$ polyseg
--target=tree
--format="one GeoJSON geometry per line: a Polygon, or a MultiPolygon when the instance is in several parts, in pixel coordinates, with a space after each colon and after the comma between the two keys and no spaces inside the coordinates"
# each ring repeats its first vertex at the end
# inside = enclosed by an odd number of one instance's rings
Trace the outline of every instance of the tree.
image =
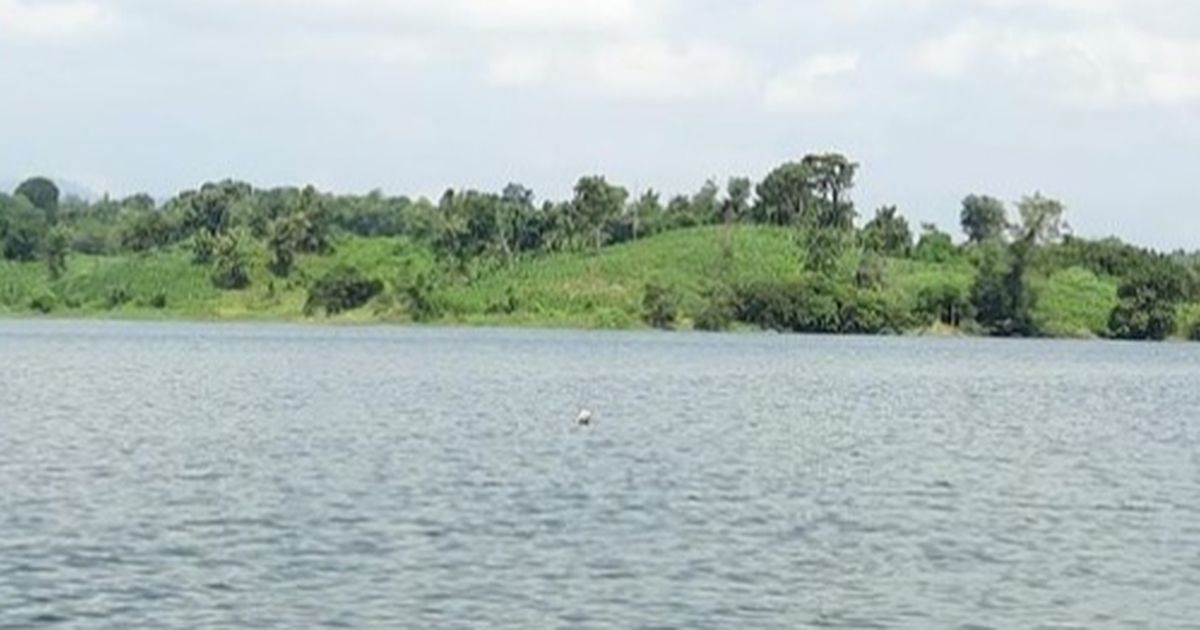
{"type": "Polygon", "coordinates": [[[783,226],[797,223],[804,216],[812,198],[811,181],[812,173],[809,165],[798,162],[788,162],[778,167],[768,174],[756,188],[756,195],[758,200],[753,209],[754,218],[760,222],[783,226]]]}
{"type": "Polygon", "coordinates": [[[646,191],[631,205],[629,210],[632,223],[632,239],[637,240],[642,234],[652,234],[656,232],[662,219],[663,210],[659,193],[651,189],[646,191]]]}
{"type": "Polygon", "coordinates": [[[231,290],[239,290],[250,286],[249,263],[249,258],[245,250],[243,235],[239,234],[238,230],[216,237],[213,246],[213,267],[211,278],[213,285],[220,289],[231,290]]]}
{"type": "Polygon", "coordinates": [[[1116,338],[1135,340],[1165,340],[1175,329],[1178,306],[1185,298],[1188,278],[1186,271],[1181,266],[1163,258],[1157,258],[1134,273],[1121,284],[1118,290],[1119,303],[1110,315],[1109,326],[1110,333],[1116,338]]]}
{"type": "Polygon", "coordinates": [[[121,217],[117,229],[117,235],[120,247],[125,250],[136,252],[145,252],[165,245],[172,241],[172,227],[165,215],[157,210],[134,206],[126,210],[121,217]]]}
{"type": "Polygon", "coordinates": [[[980,254],[977,277],[972,289],[971,301],[976,314],[976,320],[994,335],[1005,336],[1019,335],[1026,336],[1034,333],[1032,318],[1032,295],[1025,284],[1025,273],[1030,259],[1024,243],[1018,243],[1009,249],[998,243],[984,248],[980,254]]]}
{"type": "Polygon", "coordinates": [[[695,225],[713,224],[721,222],[723,218],[723,211],[722,204],[719,199],[721,192],[720,188],[716,182],[710,179],[693,195],[691,201],[690,224],[695,225]]]}
{"type": "Polygon", "coordinates": [[[643,298],[643,318],[646,323],[655,328],[662,329],[670,329],[674,327],[677,316],[677,298],[671,290],[661,285],[651,283],[646,285],[643,298]]]}
{"type": "Polygon", "coordinates": [[[573,216],[576,224],[583,232],[592,235],[594,246],[597,251],[603,246],[604,227],[608,220],[618,215],[624,206],[628,193],[623,187],[609,184],[603,176],[590,176],[579,179],[574,190],[575,194],[571,206],[573,216]]]}
{"type": "Polygon", "coordinates": [[[503,189],[499,201],[496,219],[496,228],[494,232],[495,249],[502,255],[505,262],[510,264],[517,251],[521,250],[522,235],[524,227],[528,222],[534,210],[534,194],[532,190],[515,183],[510,183],[503,189]]]}
{"type": "Polygon", "coordinates": [[[877,210],[874,218],[863,227],[863,243],[867,250],[884,256],[903,257],[910,256],[912,249],[912,234],[907,220],[900,214],[895,206],[884,206],[877,210]]]}
{"type": "Polygon", "coordinates": [[[14,195],[24,197],[35,207],[44,212],[48,223],[52,224],[56,222],[60,198],[60,192],[57,186],[49,179],[41,176],[28,178],[15,189],[14,195]]]}
{"type": "Polygon", "coordinates": [[[43,253],[47,266],[48,273],[51,280],[58,280],[65,273],[67,265],[67,255],[70,248],[70,230],[62,225],[55,225],[47,234],[43,247],[43,253]]]}
{"type": "Polygon", "coordinates": [[[38,210],[23,196],[10,197],[6,195],[0,195],[0,252],[6,260],[31,261],[36,259],[46,230],[46,221],[44,212],[38,210]]]}
{"type": "Polygon", "coordinates": [[[189,191],[179,196],[178,203],[183,204],[186,229],[192,231],[200,231],[214,237],[225,232],[232,224],[232,211],[234,204],[252,193],[252,189],[246,184],[227,180],[219,183],[205,183],[199,191],[189,191]]]}
{"type": "Polygon", "coordinates": [[[726,197],[722,205],[722,220],[728,223],[742,220],[747,214],[751,205],[751,197],[753,193],[753,184],[749,178],[741,177],[733,177],[728,180],[726,187],[726,197]]]}
{"type": "Polygon", "coordinates": [[[1008,226],[1006,209],[1003,202],[990,196],[982,195],[968,195],[962,202],[962,210],[960,216],[962,228],[970,243],[980,243],[992,240],[1002,239],[1008,226]]]}
{"type": "Polygon", "coordinates": [[[1033,245],[1043,245],[1057,242],[1063,235],[1069,233],[1071,227],[1064,220],[1065,207],[1061,202],[1042,196],[1039,192],[1031,196],[1025,196],[1018,204],[1018,212],[1021,220],[1020,224],[1011,228],[1015,239],[1025,241],[1033,245]]]}
{"type": "Polygon", "coordinates": [[[854,187],[854,179],[859,165],[837,152],[805,156],[801,164],[807,169],[810,181],[810,189],[816,193],[820,199],[819,210],[814,218],[818,227],[847,230],[852,228],[855,216],[854,206],[846,198],[850,189],[854,187]]]}
{"type": "Polygon", "coordinates": [[[922,226],[922,234],[914,251],[914,257],[919,260],[938,263],[951,261],[956,255],[956,250],[950,235],[939,230],[935,224],[925,222],[922,226]]]}

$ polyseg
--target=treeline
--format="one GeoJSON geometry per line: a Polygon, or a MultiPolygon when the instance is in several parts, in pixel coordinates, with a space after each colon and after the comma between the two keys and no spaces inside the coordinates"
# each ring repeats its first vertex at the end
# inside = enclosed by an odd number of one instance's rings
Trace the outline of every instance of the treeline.
{"type": "MultiPolygon", "coordinates": [[[[742,177],[707,182],[693,194],[664,198],[652,189],[635,195],[601,176],[580,177],[569,200],[540,202],[529,188],[513,183],[498,192],[447,190],[436,202],[373,192],[364,196],[321,193],[312,187],[261,189],[236,181],[212,182],[159,203],[148,195],[92,201],[61,197],[53,181],[36,176],[20,184],[12,195],[0,195],[0,255],[14,261],[43,260],[52,283],[67,272],[71,253],[96,256],[141,255],[164,249],[185,249],[194,263],[208,269],[213,285],[223,290],[242,290],[253,282],[254,251],[267,252],[266,266],[273,278],[292,279],[298,257],[331,255],[343,237],[399,237],[434,256],[438,268],[395,283],[416,318],[436,318],[438,283],[469,280],[479,270],[553,252],[590,251],[676,229],[707,225],[765,224],[793,229],[804,257],[804,273],[800,281],[743,284],[713,277],[708,306],[693,318],[697,328],[723,329],[737,322],[779,330],[839,333],[895,333],[938,323],[992,335],[1027,336],[1046,334],[1031,315],[1037,296],[1030,278],[1077,266],[1119,281],[1119,304],[1113,309],[1106,334],[1116,338],[1161,339],[1176,333],[1200,337],[1200,331],[1179,331],[1179,305],[1200,300],[1200,283],[1194,257],[1161,254],[1112,239],[1093,241],[1072,237],[1062,203],[1033,193],[1011,208],[993,197],[974,194],[963,199],[961,212],[962,244],[930,223],[915,231],[896,207],[882,207],[862,225],[851,196],[859,166],[841,154],[815,154],[777,167],[758,182],[742,177]],[[925,289],[906,305],[888,298],[886,267],[897,259],[973,267],[976,277],[969,289],[949,284],[925,289]]],[[[303,278],[309,293],[308,311],[337,312],[362,306],[384,290],[384,279],[372,278],[359,269],[340,267],[319,278],[303,278]]],[[[652,325],[671,328],[680,317],[671,286],[647,286],[644,318],[652,325]]]]}

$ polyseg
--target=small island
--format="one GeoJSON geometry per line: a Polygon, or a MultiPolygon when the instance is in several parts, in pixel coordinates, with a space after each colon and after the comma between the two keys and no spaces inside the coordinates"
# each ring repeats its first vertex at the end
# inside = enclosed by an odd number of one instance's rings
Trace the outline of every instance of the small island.
{"type": "Polygon", "coordinates": [[[962,242],[930,223],[914,228],[894,205],[861,217],[850,196],[860,166],[845,156],[823,152],[783,164],[757,181],[743,177],[707,182],[695,193],[664,198],[654,190],[632,192],[597,175],[579,179],[569,200],[540,200],[523,185],[511,184],[498,193],[449,189],[438,199],[324,193],[311,186],[262,189],[237,181],[212,182],[159,202],[145,193],[121,199],[62,197],[53,180],[30,178],[0,200],[0,309],[2,315],[102,318],[279,320],[623,329],[770,330],[806,333],[863,334],[919,333],[1134,339],[1200,339],[1200,259],[1195,254],[1154,252],[1113,238],[1093,240],[1072,235],[1062,202],[1034,192],[1009,206],[991,195],[969,194],[961,204],[962,242]]]}

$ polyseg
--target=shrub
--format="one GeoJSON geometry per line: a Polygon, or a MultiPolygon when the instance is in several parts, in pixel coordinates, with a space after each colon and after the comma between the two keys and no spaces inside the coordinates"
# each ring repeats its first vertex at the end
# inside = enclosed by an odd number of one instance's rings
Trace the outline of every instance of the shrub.
{"type": "Polygon", "coordinates": [[[646,285],[642,302],[643,320],[649,325],[658,329],[670,329],[674,327],[678,312],[677,299],[673,292],[665,287],[653,283],[646,285]]]}
{"type": "Polygon", "coordinates": [[[342,312],[360,308],[383,290],[383,283],[379,280],[366,277],[358,269],[344,265],[339,265],[315,281],[310,285],[304,311],[307,315],[312,315],[318,310],[324,310],[327,315],[335,315],[342,312]]]}
{"type": "Polygon", "coordinates": [[[167,297],[164,291],[157,291],[148,301],[148,305],[153,308],[161,310],[167,307],[167,297]]]}
{"type": "Polygon", "coordinates": [[[239,236],[231,233],[217,239],[213,253],[213,269],[210,277],[214,286],[220,289],[231,290],[239,290],[250,286],[249,265],[248,257],[243,249],[241,240],[239,236]]]}
{"type": "Polygon", "coordinates": [[[48,314],[56,308],[57,300],[53,294],[47,292],[43,292],[34,296],[29,303],[29,308],[34,311],[44,314],[48,314]]]}
{"type": "Polygon", "coordinates": [[[402,300],[409,315],[414,321],[421,322],[431,321],[441,317],[443,310],[435,296],[437,288],[432,275],[426,272],[418,272],[406,283],[401,291],[402,300]]]}
{"type": "Polygon", "coordinates": [[[707,300],[705,305],[695,318],[695,328],[703,331],[716,332],[728,330],[731,326],[736,316],[736,297],[731,291],[724,289],[718,289],[707,292],[707,300]]]}
{"type": "Polygon", "coordinates": [[[823,280],[807,280],[799,282],[779,283],[761,283],[740,288],[736,297],[736,314],[738,320],[766,329],[804,333],[833,333],[878,334],[903,330],[911,323],[909,315],[900,307],[887,301],[881,293],[874,291],[865,291],[823,280]]]}
{"type": "Polygon", "coordinates": [[[105,296],[105,307],[110,310],[121,307],[132,300],[132,296],[129,290],[124,286],[114,286],[109,288],[105,296]]]}

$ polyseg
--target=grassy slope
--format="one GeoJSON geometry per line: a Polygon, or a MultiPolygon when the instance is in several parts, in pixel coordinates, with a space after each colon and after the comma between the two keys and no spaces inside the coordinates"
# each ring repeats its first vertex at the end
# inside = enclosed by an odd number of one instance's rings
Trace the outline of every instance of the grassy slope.
{"type": "MultiPolygon", "coordinates": [[[[510,267],[476,270],[470,282],[459,280],[442,286],[441,295],[449,322],[516,325],[621,328],[640,326],[641,297],[647,282],[671,287],[678,295],[685,320],[703,308],[705,290],[721,283],[799,278],[803,254],[792,231],[762,226],[740,226],[729,232],[720,227],[705,227],[672,232],[594,252],[556,254],[519,262],[510,267]],[[517,307],[511,312],[501,306],[511,303],[517,307]]],[[[293,279],[273,279],[265,269],[265,251],[254,250],[253,285],[245,291],[221,292],[211,286],[207,268],[191,265],[187,251],[175,250],[146,256],[100,257],[72,256],[66,277],[54,284],[47,283],[43,264],[0,262],[0,313],[28,314],[32,298],[51,293],[56,315],[170,318],[302,319],[306,281],[338,263],[348,263],[391,284],[406,273],[406,258],[422,258],[401,239],[350,239],[340,242],[333,257],[304,257],[293,279]],[[112,308],[112,296],[118,288],[131,297],[128,302],[112,308]],[[166,309],[154,309],[151,299],[159,294],[166,298],[166,309]]],[[[1079,268],[1031,279],[1038,297],[1034,313],[1039,324],[1054,335],[1085,336],[1103,333],[1116,298],[1115,282],[1079,268]]],[[[886,288],[891,300],[911,305],[924,287],[949,285],[968,290],[975,274],[967,262],[939,264],[908,260],[888,260],[886,267],[886,288]]],[[[404,321],[404,312],[385,297],[369,307],[337,317],[339,321],[404,321]]],[[[1186,309],[1190,318],[1200,318],[1200,308],[1186,309]]]]}

